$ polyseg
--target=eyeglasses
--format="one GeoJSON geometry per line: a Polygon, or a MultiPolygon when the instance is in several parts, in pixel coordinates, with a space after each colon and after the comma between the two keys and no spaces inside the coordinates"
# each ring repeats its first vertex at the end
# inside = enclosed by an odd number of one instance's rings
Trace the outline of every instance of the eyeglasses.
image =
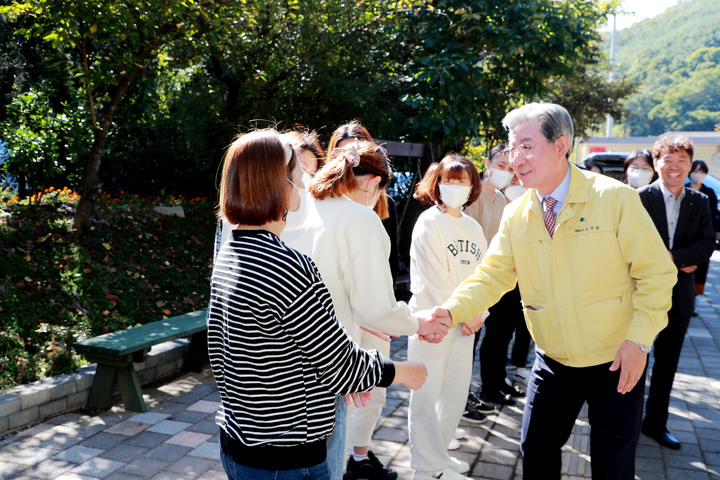
{"type": "Polygon", "coordinates": [[[507,148],[502,150],[501,152],[503,156],[506,160],[511,161],[515,158],[525,158],[529,154],[533,147],[532,145],[526,144],[522,144],[517,147],[513,148],[507,148]]]}
{"type": "Polygon", "coordinates": [[[636,166],[638,165],[632,164],[628,166],[628,170],[637,171],[635,170],[649,171],[653,171],[653,168],[648,165],[644,165],[641,167],[636,166]]]}

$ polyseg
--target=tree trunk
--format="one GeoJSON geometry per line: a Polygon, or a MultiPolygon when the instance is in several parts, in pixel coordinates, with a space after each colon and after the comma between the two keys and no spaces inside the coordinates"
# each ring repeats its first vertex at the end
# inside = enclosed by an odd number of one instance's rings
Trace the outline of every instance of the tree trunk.
{"type": "Polygon", "coordinates": [[[99,184],[99,171],[103,152],[107,137],[107,131],[103,129],[98,129],[94,131],[94,138],[85,172],[83,189],[74,219],[74,227],[77,233],[83,238],[88,233],[90,216],[101,194],[101,184],[99,184]]]}
{"type": "Polygon", "coordinates": [[[83,189],[74,220],[74,227],[79,237],[84,237],[88,234],[90,216],[101,194],[101,185],[99,181],[99,171],[103,153],[109,131],[116,112],[129,86],[145,71],[141,68],[137,68],[131,75],[124,78],[114,90],[111,96],[111,100],[98,116],[99,121],[93,130],[94,140],[91,149],[85,175],[83,189]]]}

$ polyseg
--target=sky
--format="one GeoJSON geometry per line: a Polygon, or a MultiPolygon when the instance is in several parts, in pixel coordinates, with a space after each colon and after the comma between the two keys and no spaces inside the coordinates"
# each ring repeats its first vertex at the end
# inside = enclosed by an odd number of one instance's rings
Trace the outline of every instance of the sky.
{"type": "MultiPolygon", "coordinates": [[[[668,8],[678,4],[680,0],[622,0],[622,11],[629,13],[624,14],[617,14],[616,27],[618,31],[628,27],[635,23],[648,18],[652,18],[658,15],[668,8]]],[[[602,31],[610,31],[612,28],[612,16],[610,16],[608,24],[602,31]]]]}

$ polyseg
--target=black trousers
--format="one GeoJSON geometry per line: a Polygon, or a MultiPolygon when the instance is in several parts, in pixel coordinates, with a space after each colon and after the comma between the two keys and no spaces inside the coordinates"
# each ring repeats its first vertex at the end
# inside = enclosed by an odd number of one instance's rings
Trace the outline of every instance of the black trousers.
{"type": "Polygon", "coordinates": [[[590,427],[590,444],[592,480],[634,480],[635,454],[639,437],[644,395],[645,379],[644,373],[633,390],[624,395],[617,392],[620,371],[609,372],[610,363],[590,367],[576,368],[565,366],[537,352],[532,374],[528,386],[527,399],[523,417],[521,441],[524,480],[559,480],[561,476],[561,449],[571,434],[582,406],[587,402],[590,427]]]}
{"type": "Polygon", "coordinates": [[[645,414],[644,425],[651,429],[665,429],[668,416],[668,411],[671,392],[684,340],[690,321],[690,316],[681,315],[676,309],[672,308],[668,313],[668,325],[658,335],[653,346],[654,363],[650,379],[650,384],[645,414]]]}
{"type": "MultiPolygon", "coordinates": [[[[518,286],[506,293],[496,304],[489,308],[490,315],[484,323],[485,333],[479,351],[480,358],[481,390],[488,393],[496,392],[505,381],[506,375],[505,369],[508,346],[515,331],[515,343],[513,347],[512,364],[524,367],[526,362],[530,343],[530,336],[527,328],[522,310],[521,299],[518,286]]],[[[476,334],[476,342],[479,335],[476,334]]]]}

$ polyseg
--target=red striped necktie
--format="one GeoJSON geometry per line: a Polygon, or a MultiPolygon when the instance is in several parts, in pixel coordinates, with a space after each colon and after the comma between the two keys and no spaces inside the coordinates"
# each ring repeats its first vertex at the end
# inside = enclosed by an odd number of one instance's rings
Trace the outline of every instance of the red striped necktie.
{"type": "Polygon", "coordinates": [[[548,196],[543,199],[544,211],[544,221],[547,229],[552,239],[554,235],[556,217],[554,211],[554,207],[558,200],[548,196]]]}

